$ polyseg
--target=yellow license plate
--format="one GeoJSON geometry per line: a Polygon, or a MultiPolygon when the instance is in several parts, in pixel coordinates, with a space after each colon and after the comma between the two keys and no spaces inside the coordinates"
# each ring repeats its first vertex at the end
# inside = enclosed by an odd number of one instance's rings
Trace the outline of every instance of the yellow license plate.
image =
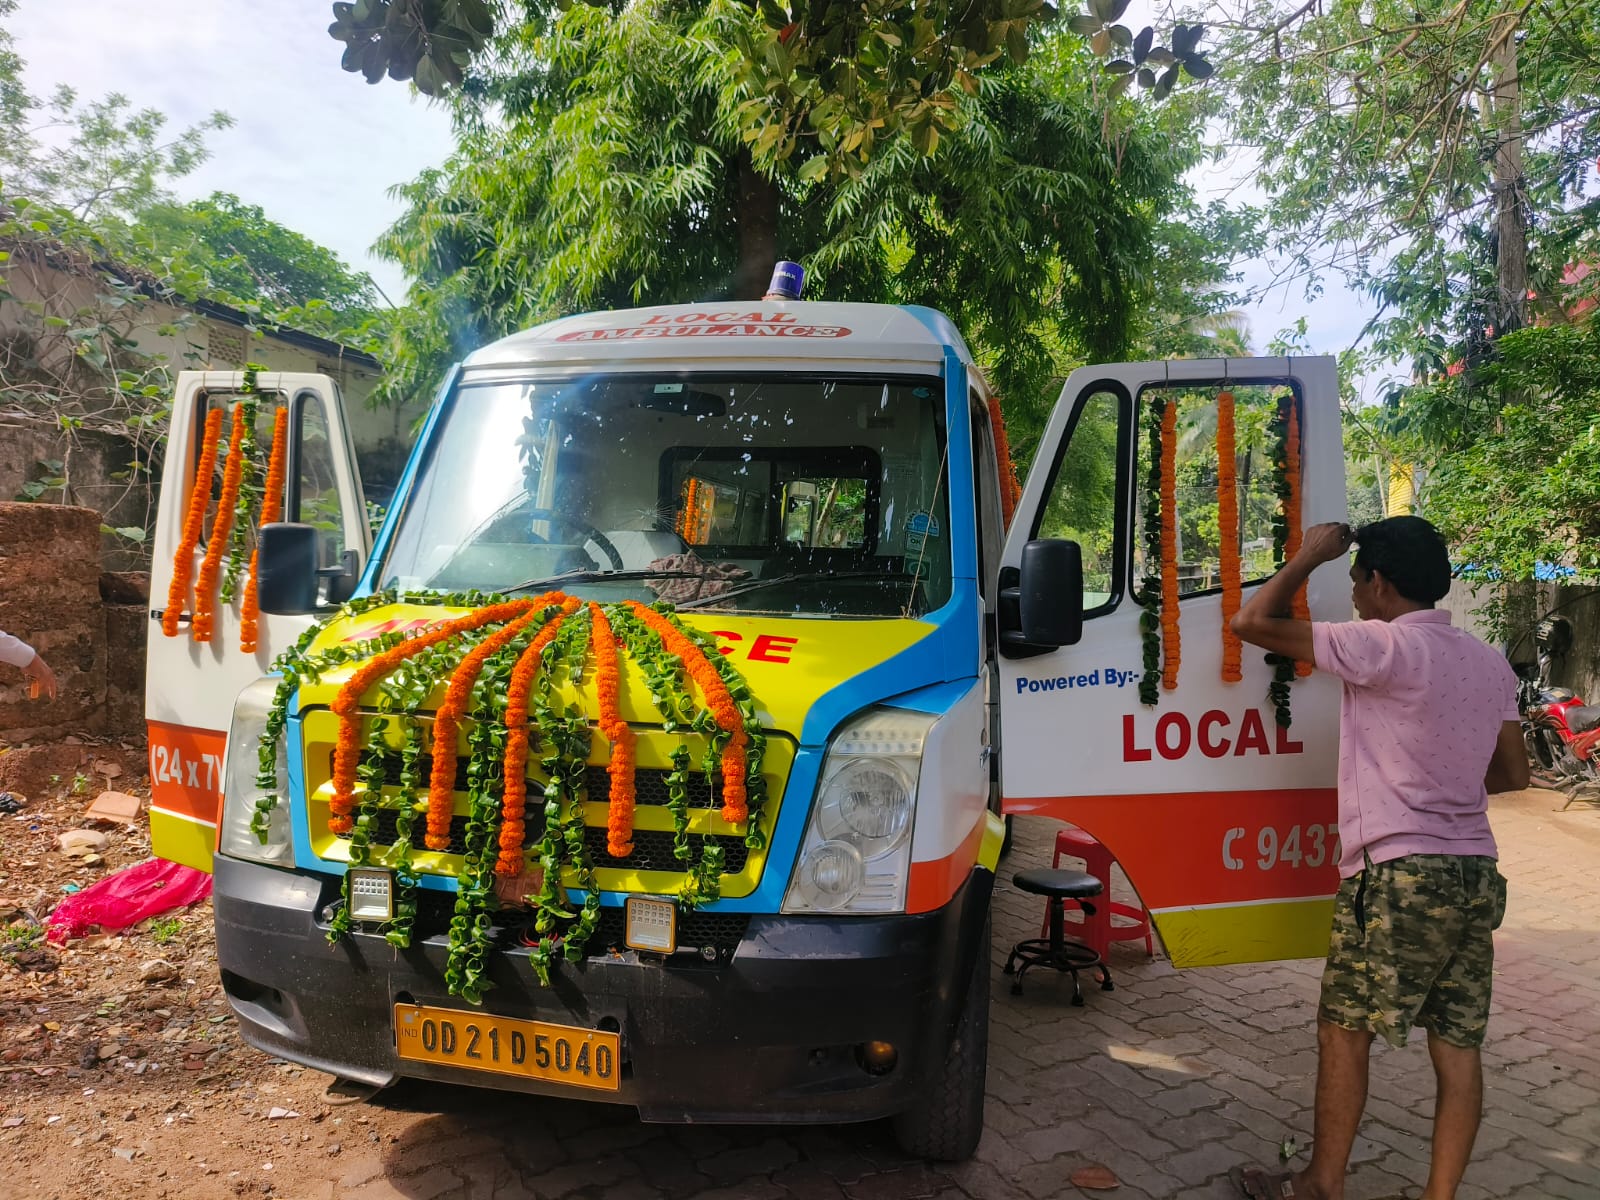
{"type": "Polygon", "coordinates": [[[397,1052],[403,1059],[544,1080],[600,1090],[618,1091],[620,1073],[618,1033],[425,1006],[396,1004],[394,1014],[397,1052]]]}

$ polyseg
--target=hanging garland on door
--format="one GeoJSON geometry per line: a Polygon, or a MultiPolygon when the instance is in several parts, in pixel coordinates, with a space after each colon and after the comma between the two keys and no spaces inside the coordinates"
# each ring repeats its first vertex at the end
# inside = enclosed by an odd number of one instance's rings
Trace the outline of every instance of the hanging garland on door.
{"type": "Polygon", "coordinates": [[[243,400],[233,406],[230,442],[224,468],[223,481],[206,548],[195,585],[194,607],[191,622],[191,637],[195,642],[210,643],[214,632],[217,585],[233,522],[243,474],[243,456],[247,425],[253,424],[255,409],[254,400],[243,400]]]}
{"type": "MultiPolygon", "coordinates": [[[[1269,434],[1273,440],[1273,487],[1280,503],[1273,520],[1274,558],[1278,570],[1298,553],[1302,536],[1301,472],[1302,450],[1297,401],[1291,392],[1278,397],[1276,410],[1269,424],[1269,434]]],[[[1268,691],[1278,725],[1287,728],[1292,722],[1290,685],[1296,677],[1310,674],[1311,664],[1298,664],[1289,656],[1269,653],[1264,657],[1274,672],[1268,691]]],[[[1303,583],[1292,599],[1291,612],[1298,619],[1309,620],[1309,611],[1303,583]]]]}
{"type": "Polygon", "coordinates": [[[1138,689],[1141,703],[1154,706],[1159,702],[1161,677],[1162,523],[1162,475],[1164,414],[1169,402],[1165,396],[1156,395],[1144,406],[1143,415],[1147,445],[1147,473],[1143,485],[1143,512],[1144,570],[1142,579],[1132,594],[1143,610],[1139,620],[1142,639],[1142,674],[1138,689]]]}
{"type": "MultiPolygon", "coordinates": [[[[351,866],[373,863],[372,835],[384,813],[394,813],[394,837],[381,862],[395,873],[395,916],[383,933],[396,946],[409,946],[415,914],[414,818],[426,814],[425,847],[461,855],[445,976],[450,991],[476,1004],[488,986],[484,961],[492,946],[496,879],[516,884],[531,871],[540,877],[521,900],[534,911],[530,964],[545,984],[557,954],[576,962],[599,919],[599,890],[586,843],[585,782],[595,725],[607,739],[611,798],[607,816],[607,853],[617,859],[632,854],[634,736],[621,716],[622,659],[632,658],[667,732],[696,733],[706,745],[699,767],[722,804],[721,815],[753,850],[765,846],[765,737],[748,684],[707,635],[684,624],[669,608],[630,603],[599,606],[554,591],[534,598],[382,594],[345,605],[345,616],[401,601],[471,609],[407,636],[395,632],[310,653],[309,634],[275,664],[282,674],[261,740],[254,831],[264,839],[278,803],[280,746],[293,693],[302,681],[354,664],[330,706],[338,719],[328,829],[348,841],[351,866]],[[530,834],[527,807],[528,761],[540,747],[544,806],[530,834]],[[591,650],[594,657],[594,709],[561,703],[555,688],[563,681],[582,692],[591,650]],[[466,822],[455,815],[458,740],[465,725],[468,748],[466,822]],[[430,747],[425,741],[423,706],[442,684],[447,690],[434,716],[430,747]],[[567,903],[562,876],[587,897],[576,913],[567,903]],[[419,763],[431,747],[433,770],[424,790],[419,763]]],[[[694,906],[719,898],[725,864],[722,846],[708,833],[696,859],[687,835],[691,752],[687,740],[673,751],[666,785],[674,829],[674,855],[684,866],[680,902],[694,906]]],[[[351,931],[347,873],[345,899],[330,924],[330,940],[351,931]]]]}
{"type": "Polygon", "coordinates": [[[1236,452],[1235,398],[1231,390],[1223,389],[1217,396],[1218,515],[1220,544],[1221,624],[1222,650],[1221,677],[1224,682],[1239,682],[1242,678],[1242,641],[1232,630],[1231,623],[1242,604],[1242,567],[1240,553],[1240,520],[1236,452]]]}
{"type": "Polygon", "coordinates": [[[208,412],[195,479],[188,500],[184,526],[173,560],[167,607],[163,614],[162,631],[166,637],[178,636],[180,616],[188,600],[192,573],[194,585],[190,638],[206,644],[214,638],[216,607],[234,602],[241,574],[246,576],[240,611],[241,649],[253,654],[259,639],[259,607],[256,594],[258,559],[250,544],[257,525],[281,513],[288,416],[280,406],[274,414],[274,434],[265,486],[255,486],[260,472],[255,432],[259,400],[258,373],[265,368],[250,363],[244,370],[238,400],[233,406],[229,446],[223,462],[223,480],[199,572],[194,572],[194,558],[209,509],[224,410],[219,405],[208,412]]]}
{"type": "Polygon", "coordinates": [[[1021,497],[1021,488],[1009,444],[999,397],[991,393],[986,401],[999,471],[999,485],[1004,528],[1008,529],[1021,497]]]}
{"type": "MultiPolygon", "coordinates": [[[[288,424],[288,409],[280,405],[275,411],[273,433],[259,519],[260,525],[279,519],[283,512],[288,424]]],[[[245,653],[254,653],[257,649],[259,630],[259,598],[258,591],[259,547],[252,548],[240,616],[240,646],[245,653]]]]}
{"type": "Polygon", "coordinates": [[[1161,583],[1162,667],[1162,688],[1169,691],[1176,689],[1181,658],[1180,617],[1180,595],[1178,573],[1176,466],[1178,400],[1174,397],[1166,402],[1162,413],[1160,475],[1161,583]]]}
{"type": "Polygon", "coordinates": [[[162,616],[162,632],[167,637],[177,637],[181,614],[188,604],[194,552],[198,547],[209,502],[224,413],[219,406],[207,412],[199,462],[189,498],[184,525],[174,560],[167,604],[162,616]]]}

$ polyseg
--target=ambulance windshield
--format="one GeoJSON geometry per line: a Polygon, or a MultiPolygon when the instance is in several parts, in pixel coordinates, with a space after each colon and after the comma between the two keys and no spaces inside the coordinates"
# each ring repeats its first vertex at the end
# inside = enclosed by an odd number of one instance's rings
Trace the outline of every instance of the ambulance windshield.
{"type": "Polygon", "coordinates": [[[686,608],[795,615],[916,616],[942,606],[951,593],[942,386],[935,377],[607,374],[463,384],[441,422],[404,505],[381,575],[382,585],[406,590],[497,591],[554,587],[594,599],[666,599],[686,608]]]}

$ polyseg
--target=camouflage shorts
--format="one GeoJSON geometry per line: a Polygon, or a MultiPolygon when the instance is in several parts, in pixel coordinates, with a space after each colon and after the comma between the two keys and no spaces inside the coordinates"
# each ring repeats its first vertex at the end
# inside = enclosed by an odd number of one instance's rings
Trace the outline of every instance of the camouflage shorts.
{"type": "Polygon", "coordinates": [[[1506,903],[1506,885],[1492,858],[1428,854],[1408,856],[1374,865],[1368,858],[1363,872],[1342,882],[1336,900],[1328,959],[1322,983],[1319,1017],[1343,1027],[1374,1032],[1396,1047],[1404,1044],[1413,1024],[1421,1025],[1452,1045],[1469,1048],[1482,1045],[1491,1000],[1493,956],[1492,931],[1500,925],[1506,903]]]}

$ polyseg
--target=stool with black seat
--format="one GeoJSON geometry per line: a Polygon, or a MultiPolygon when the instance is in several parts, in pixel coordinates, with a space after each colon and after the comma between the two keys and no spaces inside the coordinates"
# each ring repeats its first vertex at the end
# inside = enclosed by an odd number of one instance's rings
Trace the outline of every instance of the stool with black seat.
{"type": "Polygon", "coordinates": [[[1013,947],[1004,969],[1004,974],[1016,976],[1011,991],[1021,995],[1024,975],[1034,965],[1071,973],[1073,985],[1072,1005],[1084,1004],[1077,972],[1091,969],[1099,973],[1101,990],[1110,991],[1114,986],[1109,970],[1098,952],[1086,943],[1064,937],[1064,901],[1071,899],[1080,905],[1089,916],[1095,911],[1089,899],[1101,895],[1104,886],[1098,878],[1082,872],[1049,868],[1036,868],[1017,872],[1012,879],[1018,890],[1047,897],[1048,906],[1048,937],[1020,941],[1013,947]]]}

